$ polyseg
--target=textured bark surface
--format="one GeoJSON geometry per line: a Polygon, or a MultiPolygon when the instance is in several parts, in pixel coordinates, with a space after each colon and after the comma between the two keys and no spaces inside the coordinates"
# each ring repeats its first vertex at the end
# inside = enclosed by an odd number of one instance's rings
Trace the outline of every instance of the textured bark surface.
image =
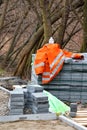
{"type": "Polygon", "coordinates": [[[65,1],[64,8],[62,16],[61,23],[59,30],[58,39],[58,44],[59,42],[62,48],[64,36],[67,25],[68,18],[70,10],[70,0],[65,0],[64,3],[65,1]]]}
{"type": "MultiPolygon", "coordinates": [[[[3,13],[1,14],[3,14],[0,19],[0,29],[3,27],[5,18],[6,13],[9,2],[9,0],[5,0],[4,8],[3,9],[3,13]]],[[[3,2],[1,1],[0,1],[1,4],[3,2]]]]}
{"type": "Polygon", "coordinates": [[[83,43],[81,48],[81,52],[87,52],[87,0],[84,0],[83,14],[84,18],[83,16],[83,43]]]}
{"type": "Polygon", "coordinates": [[[40,4],[42,15],[43,20],[44,34],[44,43],[48,43],[49,39],[52,35],[52,31],[51,22],[50,14],[49,1],[47,0],[40,0],[40,4]]]}

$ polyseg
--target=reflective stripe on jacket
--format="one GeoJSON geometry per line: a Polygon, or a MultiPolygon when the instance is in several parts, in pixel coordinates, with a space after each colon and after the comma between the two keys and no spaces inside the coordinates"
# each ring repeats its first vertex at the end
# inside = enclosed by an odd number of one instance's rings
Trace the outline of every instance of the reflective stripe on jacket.
{"type": "Polygon", "coordinates": [[[68,52],[68,51],[60,49],[60,48],[59,44],[45,44],[43,47],[38,50],[37,51],[35,58],[34,64],[35,72],[37,75],[42,74],[42,83],[44,84],[49,82],[59,73],[63,66],[65,58],[66,57],[71,58],[69,57],[76,58],[74,57],[79,58],[81,58],[81,55],[77,53],[68,52]]]}

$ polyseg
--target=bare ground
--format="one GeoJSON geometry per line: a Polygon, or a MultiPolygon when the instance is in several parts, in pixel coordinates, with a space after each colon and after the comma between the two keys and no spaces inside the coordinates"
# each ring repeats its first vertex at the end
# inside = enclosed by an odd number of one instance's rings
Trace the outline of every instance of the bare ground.
{"type": "Polygon", "coordinates": [[[0,124],[0,130],[4,130],[2,129],[7,130],[63,130],[61,129],[66,130],[75,130],[75,129],[62,122],[61,122],[58,120],[54,120],[50,121],[23,121],[8,123],[0,124]]]}

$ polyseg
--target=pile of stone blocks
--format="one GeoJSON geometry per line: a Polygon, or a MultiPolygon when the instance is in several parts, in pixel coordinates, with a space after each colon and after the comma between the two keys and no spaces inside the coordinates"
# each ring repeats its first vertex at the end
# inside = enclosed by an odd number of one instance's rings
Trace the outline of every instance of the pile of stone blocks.
{"type": "Polygon", "coordinates": [[[36,114],[37,113],[48,113],[49,109],[49,105],[48,98],[43,91],[43,87],[37,84],[36,85],[32,84],[31,84],[27,86],[27,91],[28,95],[27,104],[26,106],[32,110],[32,113],[36,114]]]}
{"type": "Polygon", "coordinates": [[[9,111],[10,109],[9,114],[10,115],[22,115],[23,114],[24,106],[24,93],[22,88],[17,88],[12,91],[10,93],[9,106],[9,111]]]}
{"type": "Polygon", "coordinates": [[[24,90],[23,88],[24,96],[24,106],[28,105],[27,104],[28,96],[28,94],[26,87],[24,90]]]}
{"type": "Polygon", "coordinates": [[[76,117],[77,109],[77,103],[71,103],[70,106],[70,111],[69,115],[72,117],[76,117]]]}
{"type": "Polygon", "coordinates": [[[40,93],[32,93],[33,102],[32,109],[33,113],[48,113],[49,111],[48,97],[42,92],[38,92],[40,93]]]}
{"type": "Polygon", "coordinates": [[[16,88],[12,91],[10,91],[9,107],[9,115],[18,115],[29,114],[34,113],[32,114],[41,113],[48,113],[49,111],[49,103],[48,98],[43,91],[44,88],[41,86],[37,84],[29,84],[25,87],[27,88],[16,88]]]}
{"type": "Polygon", "coordinates": [[[35,74],[34,65],[35,54],[32,55],[32,63],[33,61],[32,66],[32,79],[31,77],[32,82],[34,82],[44,87],[44,91],[45,90],[49,92],[55,96],[59,99],[63,101],[76,102],[87,103],[87,53],[80,53],[84,56],[84,60],[79,60],[75,59],[77,60],[70,58],[66,58],[62,69],[58,75],[50,82],[46,84],[42,84],[42,75],[38,75],[38,76],[35,74]]]}
{"type": "Polygon", "coordinates": [[[44,88],[46,90],[55,96],[59,99],[63,101],[76,102],[87,103],[87,60],[81,60],[75,61],[73,59],[71,63],[64,63],[64,65],[62,69],[58,75],[50,82],[46,84],[42,84],[42,76],[39,76],[38,79],[38,84],[42,85],[44,88]]]}

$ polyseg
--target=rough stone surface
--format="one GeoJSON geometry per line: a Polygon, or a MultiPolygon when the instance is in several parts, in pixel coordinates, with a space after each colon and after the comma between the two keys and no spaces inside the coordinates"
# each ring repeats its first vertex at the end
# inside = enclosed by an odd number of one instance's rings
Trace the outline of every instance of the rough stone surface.
{"type": "Polygon", "coordinates": [[[9,112],[8,105],[10,95],[6,92],[2,90],[0,90],[0,116],[3,115],[8,115],[9,112]]]}

